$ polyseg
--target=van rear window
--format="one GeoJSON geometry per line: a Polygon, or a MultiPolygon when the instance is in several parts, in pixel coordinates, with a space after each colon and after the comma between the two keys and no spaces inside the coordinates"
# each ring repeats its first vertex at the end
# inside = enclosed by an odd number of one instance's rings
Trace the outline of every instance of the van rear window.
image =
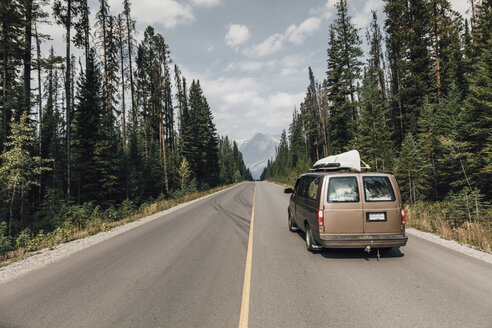
{"type": "Polygon", "coordinates": [[[365,201],[369,202],[388,201],[395,201],[395,195],[389,179],[383,176],[376,176],[374,177],[363,177],[364,190],[365,194],[365,201]]]}
{"type": "Polygon", "coordinates": [[[359,202],[359,193],[357,181],[356,177],[333,177],[329,179],[328,198],[328,202],[359,202]]]}

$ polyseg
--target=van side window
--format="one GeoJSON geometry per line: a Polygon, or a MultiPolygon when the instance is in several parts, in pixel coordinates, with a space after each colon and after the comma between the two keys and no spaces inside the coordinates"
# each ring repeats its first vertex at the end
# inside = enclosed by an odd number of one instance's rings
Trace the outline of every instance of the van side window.
{"type": "Polygon", "coordinates": [[[328,198],[328,202],[359,202],[359,193],[357,181],[356,177],[332,177],[329,179],[328,198]]]}
{"type": "Polygon", "coordinates": [[[364,190],[365,194],[365,201],[369,202],[386,201],[395,201],[395,197],[390,181],[388,177],[380,176],[376,176],[372,177],[363,177],[364,190]]]}
{"type": "Polygon", "coordinates": [[[295,195],[299,195],[300,185],[301,183],[301,179],[297,179],[294,189],[294,193],[295,195]]]}
{"type": "Polygon", "coordinates": [[[298,181],[298,190],[296,191],[298,196],[305,198],[312,199],[316,199],[319,182],[319,178],[316,178],[312,176],[302,176],[298,181]]]}
{"type": "Polygon", "coordinates": [[[302,176],[304,177],[301,177],[299,189],[299,196],[304,198],[308,198],[308,191],[311,180],[311,177],[307,176],[302,176]]]}
{"type": "Polygon", "coordinates": [[[314,178],[310,183],[308,189],[308,193],[307,197],[310,199],[316,200],[317,199],[318,189],[320,180],[319,176],[318,178],[314,178]]]}

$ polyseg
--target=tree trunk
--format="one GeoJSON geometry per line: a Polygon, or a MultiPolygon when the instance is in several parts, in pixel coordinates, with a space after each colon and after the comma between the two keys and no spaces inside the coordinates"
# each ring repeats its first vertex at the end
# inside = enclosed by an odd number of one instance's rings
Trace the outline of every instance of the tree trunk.
{"type": "Polygon", "coordinates": [[[72,0],[67,0],[67,6],[66,29],[66,73],[65,85],[66,109],[66,116],[67,150],[67,195],[70,195],[71,191],[71,183],[70,185],[71,175],[70,169],[71,163],[70,143],[71,141],[71,93],[71,85],[70,81],[71,75],[71,57],[70,53],[71,31],[71,10],[72,0]]]}
{"type": "Polygon", "coordinates": [[[104,15],[102,18],[102,28],[103,38],[102,42],[103,46],[103,54],[104,76],[104,99],[105,115],[109,115],[110,106],[109,101],[108,79],[107,53],[106,40],[107,39],[106,34],[106,18],[104,15]]]}
{"type": "Polygon", "coordinates": [[[20,221],[21,227],[23,227],[24,215],[24,189],[22,185],[21,190],[21,198],[20,217],[20,221]]]}
{"type": "Polygon", "coordinates": [[[16,179],[14,183],[11,200],[10,202],[9,213],[9,228],[8,235],[11,236],[12,225],[13,217],[13,206],[15,195],[17,183],[17,178],[19,177],[16,177],[16,179]]]}
{"type": "Polygon", "coordinates": [[[4,144],[7,140],[10,115],[9,104],[7,99],[8,95],[7,91],[8,71],[8,56],[9,52],[8,39],[9,35],[8,34],[8,25],[7,20],[4,20],[2,25],[3,47],[3,54],[2,77],[3,78],[2,85],[2,91],[3,123],[3,131],[2,142],[0,145],[3,149],[4,144]]]}
{"type": "Polygon", "coordinates": [[[440,104],[441,94],[440,71],[439,50],[439,46],[438,25],[438,17],[437,6],[438,5],[434,4],[434,33],[435,47],[436,65],[436,69],[437,91],[437,100],[438,104],[440,104]]]}
{"type": "Polygon", "coordinates": [[[135,103],[134,92],[133,72],[132,65],[132,49],[130,21],[130,19],[128,15],[126,17],[127,37],[128,49],[129,71],[130,85],[131,99],[132,121],[132,125],[133,133],[136,134],[137,124],[137,116],[135,103]]]}
{"type": "Polygon", "coordinates": [[[120,54],[121,76],[121,81],[122,93],[121,97],[122,101],[122,136],[123,150],[127,149],[126,148],[126,120],[125,97],[125,86],[124,67],[123,44],[123,33],[121,23],[121,19],[118,19],[118,27],[119,31],[118,32],[119,40],[120,54]]]}
{"type": "Polygon", "coordinates": [[[472,26],[473,30],[475,27],[475,9],[474,0],[470,0],[471,4],[472,12],[472,20],[471,18],[472,26]]]}
{"type": "Polygon", "coordinates": [[[319,116],[321,123],[322,132],[323,138],[323,153],[324,157],[328,156],[327,145],[326,126],[324,115],[322,115],[321,105],[320,104],[317,87],[315,85],[315,93],[319,116]]]}
{"type": "Polygon", "coordinates": [[[42,93],[41,70],[41,51],[40,47],[41,45],[41,41],[38,32],[37,26],[37,22],[35,22],[35,28],[36,50],[37,57],[36,61],[36,65],[38,82],[38,93],[37,97],[38,107],[38,122],[39,144],[39,149],[40,155],[42,149],[41,136],[42,114],[42,93]]]}
{"type": "Polygon", "coordinates": [[[169,188],[168,184],[167,167],[166,149],[165,144],[165,136],[164,131],[163,120],[162,111],[160,111],[160,122],[159,129],[160,131],[161,151],[163,159],[163,163],[164,179],[165,192],[168,193],[169,188]]]}
{"type": "Polygon", "coordinates": [[[32,11],[33,5],[32,0],[25,0],[25,26],[25,45],[23,58],[24,66],[24,106],[23,111],[30,115],[31,99],[31,80],[32,42],[32,11]]]}
{"type": "Polygon", "coordinates": [[[84,0],[84,9],[82,10],[87,10],[87,17],[84,17],[84,33],[85,51],[85,55],[86,63],[87,63],[89,59],[90,43],[90,26],[88,13],[89,9],[88,7],[87,0],[84,0]]]}
{"type": "Polygon", "coordinates": [[[397,80],[398,104],[399,110],[400,132],[401,139],[403,142],[404,134],[403,115],[402,105],[401,96],[401,82],[399,74],[399,70],[397,66],[396,70],[397,80]]]}

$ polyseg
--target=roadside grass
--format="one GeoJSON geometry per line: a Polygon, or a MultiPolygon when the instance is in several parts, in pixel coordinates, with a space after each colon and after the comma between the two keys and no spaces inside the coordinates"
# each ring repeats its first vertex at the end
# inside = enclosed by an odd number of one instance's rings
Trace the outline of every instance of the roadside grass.
{"type": "Polygon", "coordinates": [[[457,205],[444,201],[442,202],[419,202],[415,204],[405,206],[407,226],[426,232],[434,233],[445,239],[458,241],[460,243],[483,251],[492,254],[492,209],[489,208],[482,211],[479,220],[465,216],[456,217],[454,207],[457,205]]]}
{"type": "MultiPolygon", "coordinates": [[[[492,254],[492,208],[489,206],[483,206],[479,212],[478,219],[473,213],[473,209],[468,210],[463,208],[463,203],[454,201],[431,202],[418,202],[412,205],[405,205],[406,221],[406,226],[422,231],[436,234],[445,239],[450,240],[454,240],[464,245],[492,254]]],[[[282,181],[264,180],[266,181],[280,185],[287,188],[294,188],[288,180],[282,181]]]]}
{"type": "MultiPolygon", "coordinates": [[[[144,203],[137,209],[133,208],[129,201],[124,201],[118,210],[113,210],[101,212],[98,207],[86,209],[82,206],[78,207],[80,211],[64,221],[61,225],[54,230],[46,233],[42,230],[36,234],[32,234],[29,229],[23,230],[15,240],[15,248],[0,255],[0,268],[7,265],[33,255],[44,249],[52,248],[60,244],[94,235],[100,232],[108,231],[115,227],[129,223],[176,206],[202,197],[230,187],[238,183],[234,183],[204,191],[185,193],[179,191],[173,194],[173,198],[161,200],[151,203],[144,203]]],[[[0,244],[4,242],[5,236],[1,236],[0,244]]]]}

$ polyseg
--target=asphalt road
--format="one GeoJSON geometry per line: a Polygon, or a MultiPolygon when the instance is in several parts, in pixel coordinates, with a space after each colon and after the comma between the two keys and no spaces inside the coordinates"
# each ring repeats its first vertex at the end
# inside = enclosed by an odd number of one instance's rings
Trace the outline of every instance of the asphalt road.
{"type": "Polygon", "coordinates": [[[249,327],[492,327],[492,265],[410,235],[408,245],[385,256],[378,262],[374,254],[368,255],[360,250],[328,250],[314,254],[306,252],[303,235],[288,231],[286,215],[288,197],[279,186],[263,182],[241,184],[75,254],[58,262],[27,274],[0,286],[0,327],[238,327],[239,322],[254,193],[256,185],[249,304],[249,327]]]}

